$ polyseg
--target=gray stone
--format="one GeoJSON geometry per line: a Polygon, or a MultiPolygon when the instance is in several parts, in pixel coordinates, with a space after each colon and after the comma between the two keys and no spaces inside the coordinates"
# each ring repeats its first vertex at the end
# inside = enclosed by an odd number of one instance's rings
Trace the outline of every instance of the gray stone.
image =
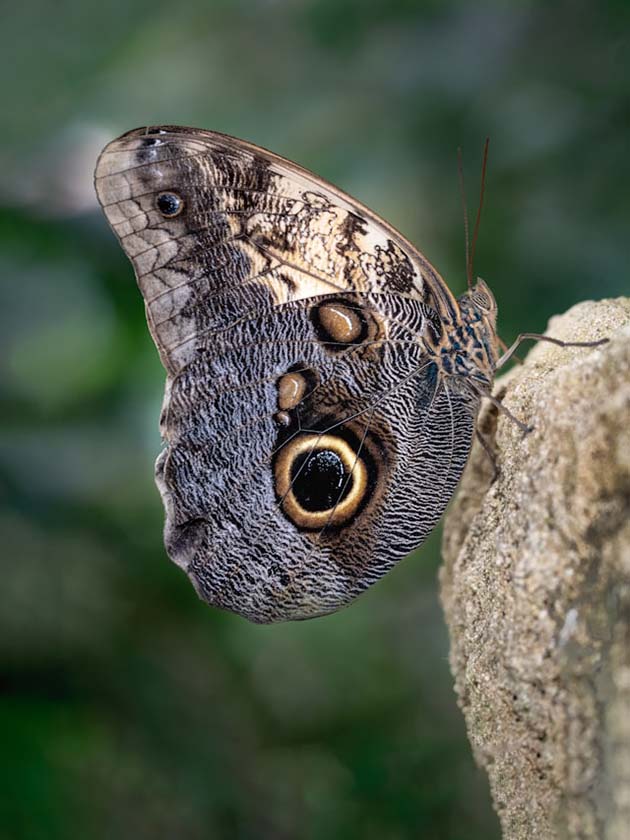
{"type": "Polygon", "coordinates": [[[490,404],[483,409],[479,426],[496,451],[499,475],[493,483],[490,459],[476,443],[445,525],[441,579],[442,599],[451,638],[450,660],[457,692],[476,760],[488,773],[494,803],[506,840],[578,838],[630,839],[630,298],[581,303],[551,321],[548,334],[573,342],[610,337],[610,342],[596,349],[562,348],[540,341],[524,361],[496,382],[495,393],[515,415],[535,427],[528,435],[490,404]]]}

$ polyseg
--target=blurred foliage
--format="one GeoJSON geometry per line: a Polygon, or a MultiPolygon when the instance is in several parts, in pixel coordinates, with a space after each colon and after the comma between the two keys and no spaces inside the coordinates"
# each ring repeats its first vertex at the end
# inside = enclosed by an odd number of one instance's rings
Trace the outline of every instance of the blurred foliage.
{"type": "Polygon", "coordinates": [[[0,603],[0,837],[21,840],[80,838],[343,838],[485,840],[499,836],[484,778],[473,765],[448,673],[446,636],[437,600],[438,536],[349,609],[312,622],[260,628],[202,605],[178,569],[167,561],[161,542],[162,511],[152,479],[163,374],[144,324],[143,308],[129,266],[95,205],[90,179],[96,153],[105,142],[130,127],[163,122],[199,125],[242,136],[296,160],[342,186],[389,219],[422,248],[458,293],[463,289],[463,230],[456,175],[456,146],[464,146],[471,205],[476,201],[478,159],[486,133],[493,139],[477,268],[497,293],[502,337],[544,328],[548,317],[581,299],[627,293],[630,207],[630,5],[626,2],[415,2],[408,0],[217,0],[211,2],[32,0],[3,10],[3,119],[0,176],[0,217],[2,296],[0,337],[2,592],[0,603]]]}

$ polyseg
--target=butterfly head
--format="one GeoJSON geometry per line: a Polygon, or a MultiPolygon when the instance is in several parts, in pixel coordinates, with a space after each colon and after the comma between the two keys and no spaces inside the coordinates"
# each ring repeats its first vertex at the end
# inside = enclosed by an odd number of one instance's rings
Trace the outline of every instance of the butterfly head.
{"type": "Polygon", "coordinates": [[[459,302],[460,308],[465,318],[467,314],[470,320],[475,320],[475,316],[487,321],[488,325],[496,330],[497,305],[493,294],[486,282],[478,277],[476,284],[468,291],[459,298],[459,302]]]}

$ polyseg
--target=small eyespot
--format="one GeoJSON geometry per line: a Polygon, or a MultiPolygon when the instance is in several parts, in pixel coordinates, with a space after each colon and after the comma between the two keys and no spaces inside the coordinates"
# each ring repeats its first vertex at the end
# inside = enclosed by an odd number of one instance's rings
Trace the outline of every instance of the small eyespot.
{"type": "Polygon", "coordinates": [[[343,346],[352,343],[359,343],[367,338],[369,330],[365,315],[358,305],[350,302],[334,300],[326,301],[311,308],[310,314],[318,337],[332,351],[344,350],[343,346]]]}
{"type": "Polygon", "coordinates": [[[165,192],[159,194],[157,197],[156,204],[159,211],[165,218],[174,218],[180,214],[184,205],[183,199],[175,193],[171,192],[165,192]]]}
{"type": "Polygon", "coordinates": [[[298,372],[288,372],[280,377],[277,384],[278,390],[278,406],[281,411],[286,411],[294,408],[300,403],[307,389],[307,380],[298,372]]]}
{"type": "Polygon", "coordinates": [[[287,427],[291,425],[291,416],[285,411],[280,411],[274,414],[274,419],[277,424],[282,427],[287,427]]]}

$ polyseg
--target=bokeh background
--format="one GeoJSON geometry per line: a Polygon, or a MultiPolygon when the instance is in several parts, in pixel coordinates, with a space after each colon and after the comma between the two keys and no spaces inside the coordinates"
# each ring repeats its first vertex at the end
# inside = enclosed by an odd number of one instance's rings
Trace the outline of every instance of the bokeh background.
{"type": "Polygon", "coordinates": [[[627,294],[630,208],[630,5],[626,2],[416,2],[405,0],[219,0],[175,3],[170,0],[32,0],[3,6],[0,50],[2,118],[0,170],[0,429],[0,837],[21,840],[196,838],[491,840],[499,835],[485,779],[473,763],[451,685],[446,634],[438,602],[439,535],[352,606],[334,617],[264,628],[202,606],[181,572],[167,560],[161,542],[162,511],[152,478],[163,373],[147,332],[133,274],[95,204],[91,179],[95,157],[105,142],[127,129],[149,123],[182,123],[221,130],[257,142],[320,173],[373,207],[416,243],[459,293],[464,289],[463,227],[456,173],[456,147],[463,145],[470,205],[476,204],[481,149],[486,133],[492,137],[487,196],[476,265],[499,299],[501,335],[509,342],[521,330],[544,330],[548,317],[582,299],[627,294]]]}

